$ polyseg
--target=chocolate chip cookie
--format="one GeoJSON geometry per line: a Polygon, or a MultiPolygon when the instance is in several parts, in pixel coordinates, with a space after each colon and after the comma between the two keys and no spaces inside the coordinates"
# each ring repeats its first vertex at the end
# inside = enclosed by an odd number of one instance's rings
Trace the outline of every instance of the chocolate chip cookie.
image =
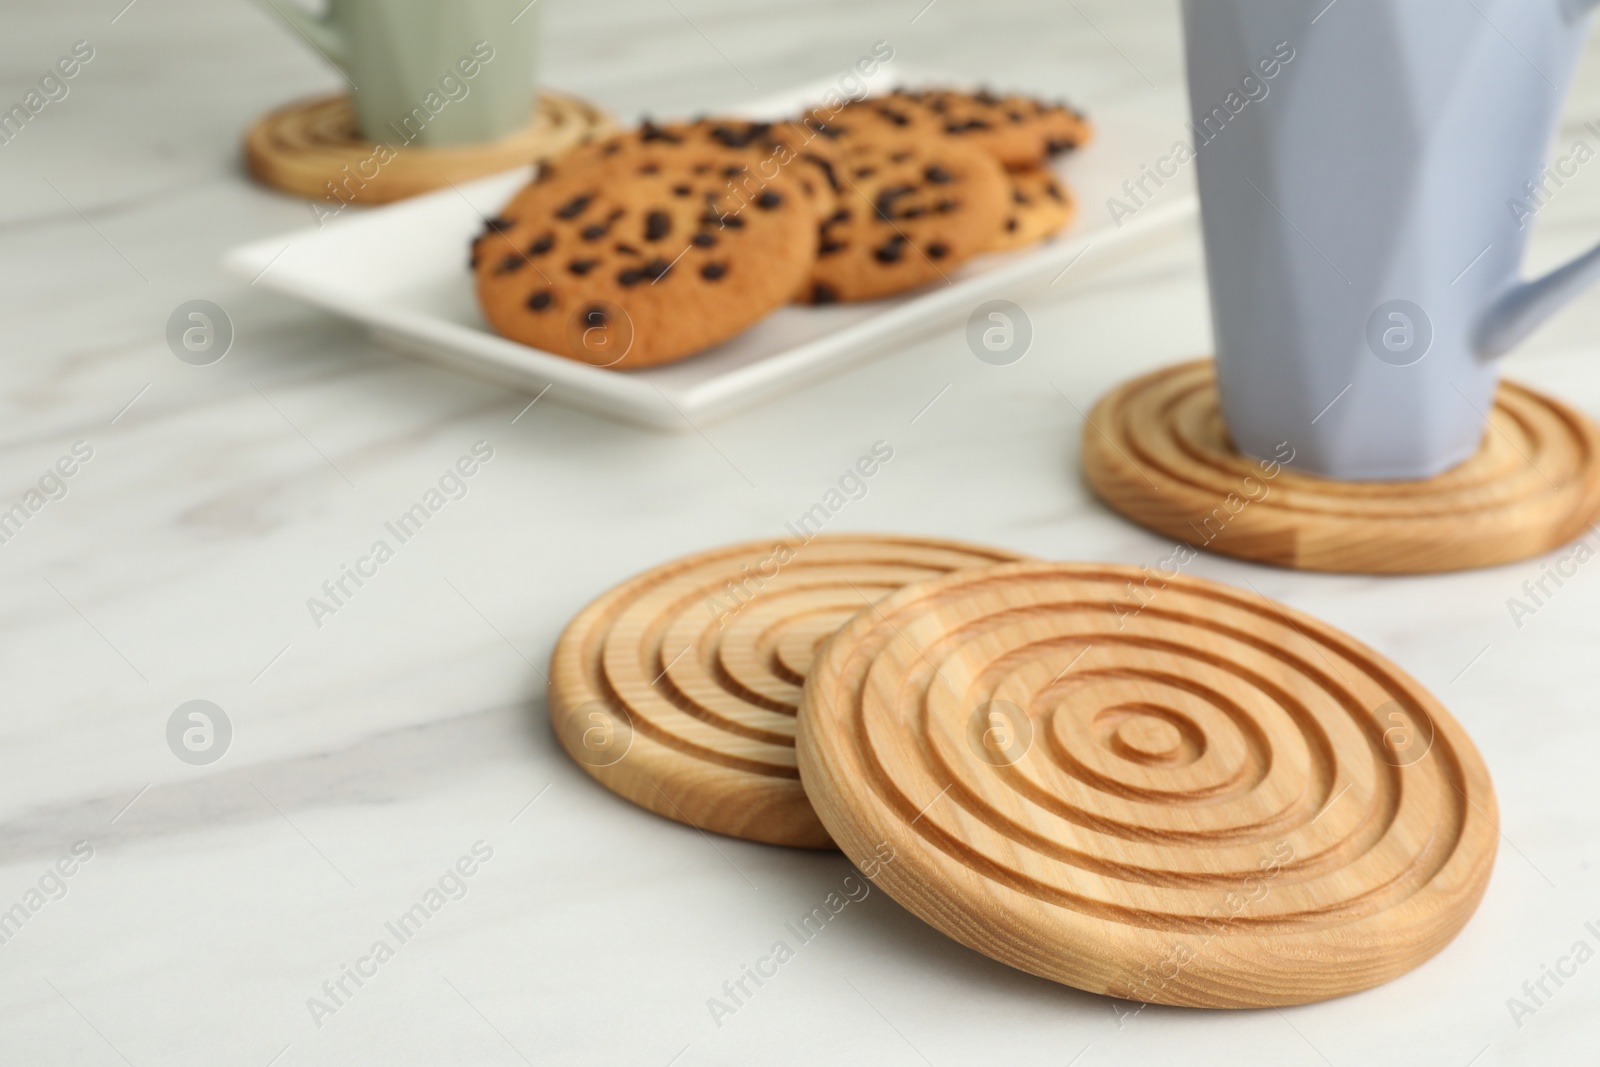
{"type": "Polygon", "coordinates": [[[837,189],[833,166],[836,151],[830,141],[796,122],[764,122],[735,118],[706,118],[688,122],[657,124],[646,119],[639,127],[578,148],[542,171],[545,178],[599,165],[620,173],[641,172],[691,155],[697,160],[723,156],[727,167],[738,163],[747,169],[740,174],[746,183],[766,181],[781,173],[791,178],[814,207],[818,220],[833,214],[837,189]]]}
{"type": "Polygon", "coordinates": [[[908,124],[922,126],[925,118],[945,134],[986,150],[1008,167],[1032,166],[1088,142],[1093,129],[1082,114],[1064,104],[1054,104],[1021,94],[998,95],[986,90],[968,92],[949,89],[899,90],[875,101],[880,110],[909,115],[908,124]]]}
{"type": "Polygon", "coordinates": [[[942,279],[966,258],[989,249],[1003,224],[1009,192],[1003,169],[988,153],[949,138],[909,135],[876,139],[847,136],[836,167],[841,191],[838,210],[818,228],[815,264],[798,300],[814,303],[876,299],[942,279]]]}
{"type": "Polygon", "coordinates": [[[1066,187],[1048,167],[1033,167],[1006,172],[1010,191],[1010,201],[997,237],[989,250],[997,251],[1018,248],[1052,236],[1066,226],[1075,214],[1075,203],[1066,187]]]}
{"type": "Polygon", "coordinates": [[[933,114],[914,102],[882,95],[846,102],[839,107],[818,106],[804,112],[794,124],[813,136],[813,144],[829,146],[838,153],[891,142],[936,140],[944,136],[933,114]]]}
{"type": "Polygon", "coordinates": [[[745,168],[720,153],[684,153],[636,167],[562,167],[518,192],[475,243],[473,257],[479,303],[489,324],[504,337],[583,362],[621,369],[645,367],[682,358],[735,335],[789,299],[808,273],[815,254],[817,220],[799,185],[783,172],[754,185],[749,200],[729,191],[730,181],[744,189],[745,168]]]}

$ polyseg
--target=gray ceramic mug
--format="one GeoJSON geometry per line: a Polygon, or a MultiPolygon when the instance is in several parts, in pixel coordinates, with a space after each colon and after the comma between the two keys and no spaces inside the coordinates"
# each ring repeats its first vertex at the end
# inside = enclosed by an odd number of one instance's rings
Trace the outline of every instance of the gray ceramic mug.
{"type": "Polygon", "coordinates": [[[1583,133],[1588,152],[1563,144],[1550,168],[1544,167],[1563,99],[1587,33],[1589,0],[1183,0],[1188,80],[1223,415],[1236,448],[1260,459],[1289,443],[1297,469],[1342,480],[1398,480],[1431,477],[1472,456],[1480,444],[1497,383],[1496,360],[1600,275],[1600,248],[1534,282],[1520,280],[1528,223],[1583,166],[1600,169],[1600,127],[1583,133]]]}
{"type": "Polygon", "coordinates": [[[535,97],[538,32],[536,4],[525,0],[328,0],[326,15],[314,16],[291,0],[261,0],[349,79],[358,124],[365,137],[395,145],[439,146],[487,142],[513,133],[529,124],[535,97]]]}

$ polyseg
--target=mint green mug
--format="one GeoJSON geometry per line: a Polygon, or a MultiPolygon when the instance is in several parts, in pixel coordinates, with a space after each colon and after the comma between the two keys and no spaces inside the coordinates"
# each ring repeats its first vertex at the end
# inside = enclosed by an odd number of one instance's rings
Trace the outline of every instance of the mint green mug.
{"type": "Polygon", "coordinates": [[[354,109],[362,135],[398,148],[404,145],[443,146],[493,141],[522,129],[530,122],[536,93],[538,29],[533,0],[328,0],[327,13],[319,18],[290,0],[260,0],[290,26],[351,82],[354,109]]]}

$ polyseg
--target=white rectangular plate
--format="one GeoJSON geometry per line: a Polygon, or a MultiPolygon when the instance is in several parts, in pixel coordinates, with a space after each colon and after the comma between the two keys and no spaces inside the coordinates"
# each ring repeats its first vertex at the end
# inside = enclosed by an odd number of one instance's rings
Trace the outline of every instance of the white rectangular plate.
{"type": "MultiPolygon", "coordinates": [[[[1097,130],[1094,142],[1057,164],[1079,203],[1079,214],[1068,230],[1046,245],[971,260],[951,275],[949,282],[871,303],[779,309],[733,339],[674,364],[628,373],[592,367],[499,337],[488,329],[477,308],[466,260],[470,241],[532,173],[525,168],[356,214],[325,225],[238,247],[227,254],[223,265],[233,274],[363,323],[384,346],[536,393],[549,389],[549,399],[657,429],[679,431],[728,415],[856,362],[886,342],[968,314],[981,302],[1055,279],[1095,248],[1097,259],[1112,247],[1144,239],[1192,217],[1197,207],[1187,179],[1117,226],[1102,205],[1113,195],[1130,202],[1122,186],[1169,149],[1176,131],[1143,118],[1104,111],[1092,115],[1097,130]]],[[[833,84],[822,81],[725,112],[761,119],[790,115],[820,98],[833,84]]],[[[873,91],[895,84],[940,84],[940,78],[884,67],[873,80],[873,91]]]]}

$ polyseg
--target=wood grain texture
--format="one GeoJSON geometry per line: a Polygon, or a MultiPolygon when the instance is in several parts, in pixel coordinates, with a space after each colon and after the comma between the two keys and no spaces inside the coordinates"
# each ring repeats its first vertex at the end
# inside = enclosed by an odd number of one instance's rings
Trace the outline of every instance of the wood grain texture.
{"type": "Polygon", "coordinates": [[[260,118],[245,132],[244,151],[249,173],[264,184],[305,198],[337,202],[385,203],[533,163],[551,161],[575,147],[612,131],[612,122],[599,108],[577,98],[546,90],[541,92],[528,127],[517,133],[486,144],[431,148],[404,145],[399,137],[387,142],[393,154],[386,162],[376,143],[360,134],[346,93],[293,102],[260,118]]]}
{"type": "Polygon", "coordinates": [[[1394,664],[1328,625],[1251,593],[1188,577],[1152,582],[1148,570],[1116,565],[1021,563],[946,576],[902,589],[847,623],[823,649],[805,687],[798,737],[800,775],[822,821],[841,849],[895,899],[950,937],[1014,967],[1089,991],[1145,1002],[1210,1007],[1289,1005],[1338,996],[1389,980],[1436,954],[1465,924],[1484,891],[1497,850],[1497,807],[1488,772],[1468,736],[1432,696],[1394,664]]]}
{"type": "Polygon", "coordinates": [[[599,597],[570,623],[553,653],[549,694],[551,724],[567,752],[602,785],[644,808],[692,826],[754,841],[813,848],[834,848],[801,789],[794,752],[795,715],[803,682],[819,645],[854,614],[908,583],[962,569],[1018,560],[1015,553],[949,541],[866,535],[839,535],[732,545],[681,559],[643,573],[599,597]]]}
{"type": "Polygon", "coordinates": [[[1408,482],[1335,482],[1241,456],[1230,444],[1220,411],[1211,360],[1176,365],[1128,382],[1103,398],[1091,412],[1083,436],[1083,467],[1090,485],[1111,507],[1137,522],[1193,546],[1255,561],[1308,570],[1393,574],[1449,571],[1496,565],[1536,556],[1571,541],[1600,517],[1600,429],[1589,419],[1549,397],[1511,383],[1502,383],[1481,450],[1466,462],[1435,478],[1408,482]]]}

